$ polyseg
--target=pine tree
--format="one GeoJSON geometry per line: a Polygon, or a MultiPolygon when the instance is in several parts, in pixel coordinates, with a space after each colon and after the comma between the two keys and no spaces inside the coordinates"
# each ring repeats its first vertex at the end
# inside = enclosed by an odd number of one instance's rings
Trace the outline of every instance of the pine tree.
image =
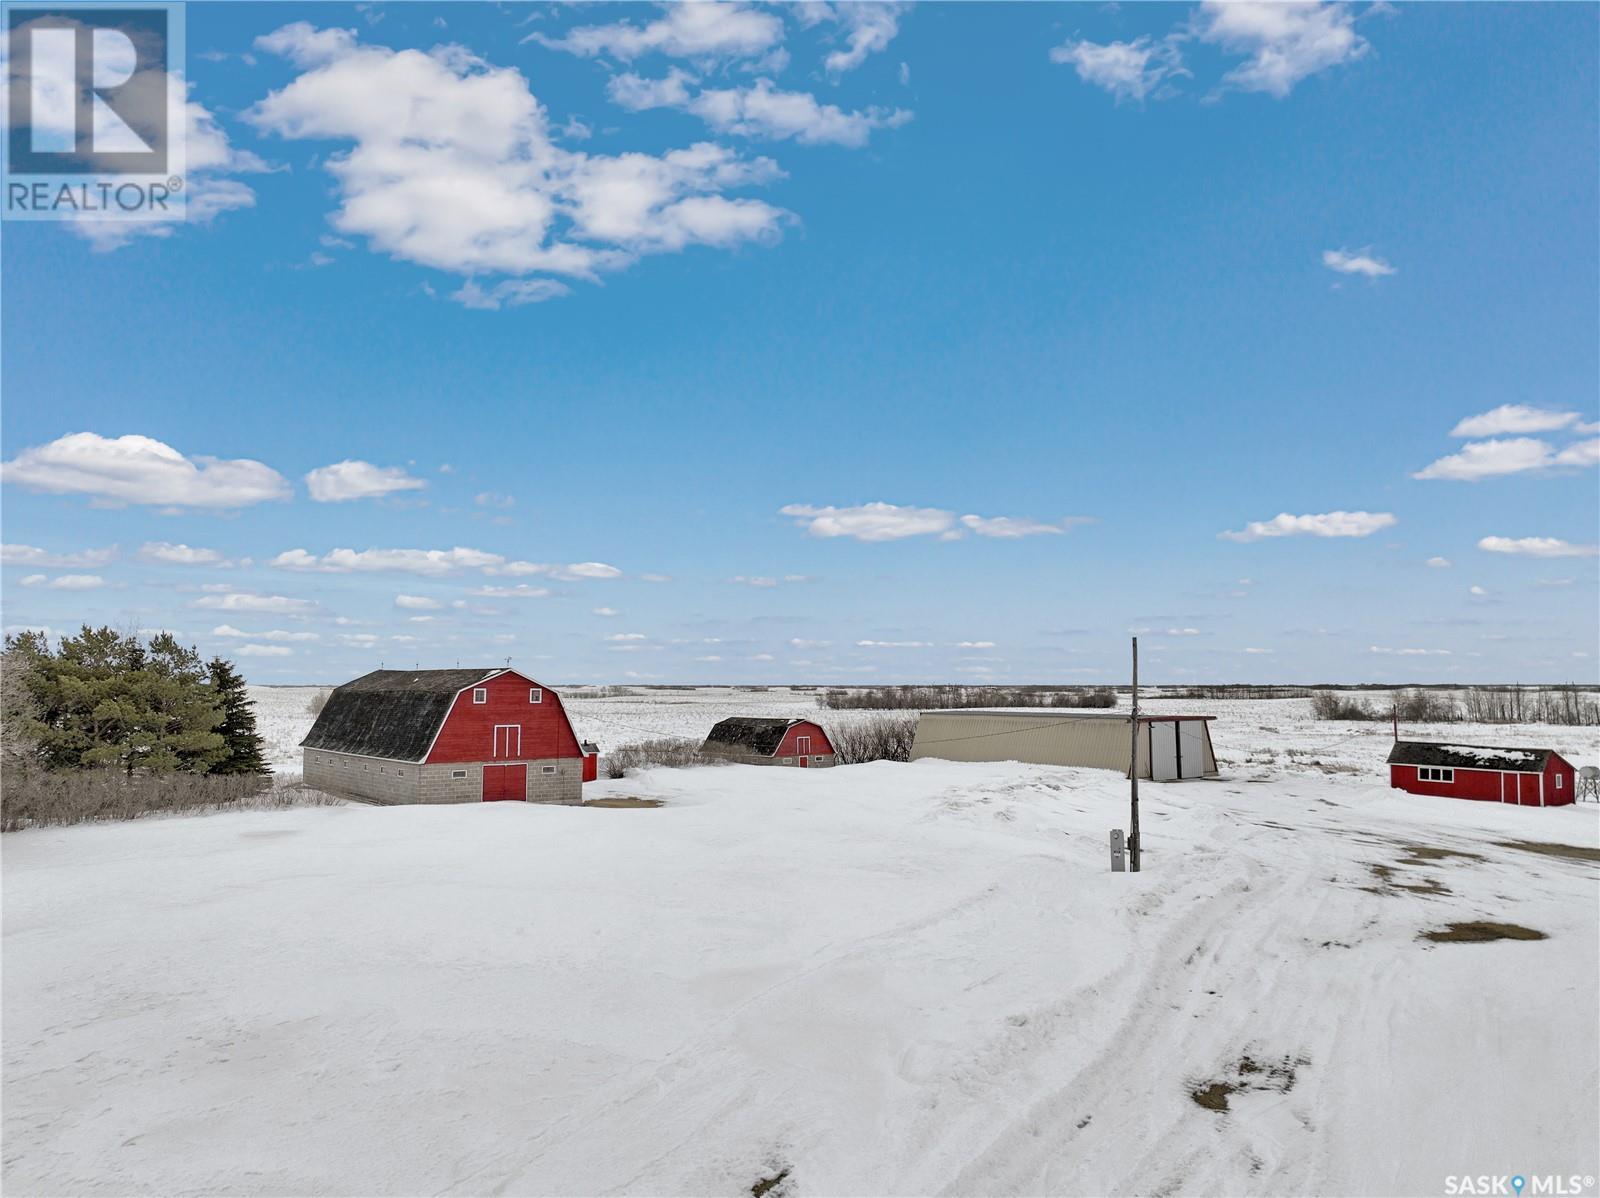
{"type": "Polygon", "coordinates": [[[29,731],[37,740],[39,760],[53,769],[105,767],[161,773],[175,771],[203,773],[228,755],[226,740],[217,730],[224,717],[198,653],[182,646],[169,634],[157,634],[146,648],[135,635],[84,626],[78,636],[63,638],[58,652],[35,654],[25,684],[35,700],[29,731]]]}
{"type": "Polygon", "coordinates": [[[216,656],[209,664],[211,688],[221,707],[222,721],[218,729],[225,741],[228,755],[212,766],[210,772],[216,774],[242,774],[263,775],[272,773],[263,756],[263,742],[258,733],[252,702],[248,696],[244,680],[230,662],[216,656]]]}

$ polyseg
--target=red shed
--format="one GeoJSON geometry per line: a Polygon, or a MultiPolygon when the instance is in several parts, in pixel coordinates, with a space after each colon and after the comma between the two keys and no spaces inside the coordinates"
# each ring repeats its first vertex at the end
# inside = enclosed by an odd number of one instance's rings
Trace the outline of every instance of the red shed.
{"type": "Polygon", "coordinates": [[[835,751],[825,730],[813,721],[801,719],[747,717],[732,717],[716,724],[701,748],[705,755],[748,764],[778,765],[802,768],[836,765],[835,751]]]}
{"type": "Polygon", "coordinates": [[[1531,806],[1557,806],[1575,802],[1576,769],[1554,750],[1398,741],[1388,757],[1392,787],[1412,793],[1531,806]]]}
{"type": "Polygon", "coordinates": [[[462,802],[508,800],[579,803],[587,758],[557,693],[512,669],[453,669],[422,671],[378,670],[335,688],[303,743],[305,783],[316,789],[384,803],[462,802]]]}

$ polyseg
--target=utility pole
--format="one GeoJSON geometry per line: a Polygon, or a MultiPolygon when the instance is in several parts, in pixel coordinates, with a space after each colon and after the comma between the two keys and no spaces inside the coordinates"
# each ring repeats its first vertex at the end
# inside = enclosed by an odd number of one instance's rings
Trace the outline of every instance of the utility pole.
{"type": "Polygon", "coordinates": [[[1130,797],[1131,809],[1128,848],[1130,872],[1139,872],[1141,868],[1141,856],[1137,759],[1139,721],[1137,636],[1132,637],[1132,713],[1130,719],[1130,797]]]}

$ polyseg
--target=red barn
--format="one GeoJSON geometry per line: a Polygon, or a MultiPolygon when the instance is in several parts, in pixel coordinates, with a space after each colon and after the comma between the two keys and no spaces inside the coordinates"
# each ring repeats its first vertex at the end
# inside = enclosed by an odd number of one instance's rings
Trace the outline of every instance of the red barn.
{"type": "Polygon", "coordinates": [[[1575,802],[1576,769],[1554,750],[1493,747],[1406,741],[1397,741],[1388,758],[1392,787],[1412,793],[1532,806],[1556,806],[1575,802]]]}
{"type": "Polygon", "coordinates": [[[324,792],[384,803],[436,803],[514,800],[578,804],[590,754],[579,742],[557,693],[512,669],[451,669],[422,671],[377,670],[334,689],[303,744],[305,784],[324,792]]]}
{"type": "Polygon", "coordinates": [[[815,722],[801,719],[735,717],[723,720],[716,724],[701,747],[705,755],[748,764],[789,766],[800,768],[833,766],[836,762],[835,751],[825,730],[815,722]]]}

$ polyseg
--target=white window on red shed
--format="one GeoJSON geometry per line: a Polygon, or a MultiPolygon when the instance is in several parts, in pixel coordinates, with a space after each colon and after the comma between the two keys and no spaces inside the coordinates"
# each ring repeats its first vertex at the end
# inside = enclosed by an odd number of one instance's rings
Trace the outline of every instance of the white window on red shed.
{"type": "Polygon", "coordinates": [[[473,689],[473,696],[472,700],[474,704],[485,704],[487,701],[487,689],[481,687],[473,689]]]}
{"type": "Polygon", "coordinates": [[[1560,790],[1562,787],[1563,776],[1559,773],[1555,775],[1555,789],[1560,790]]]}
{"type": "Polygon", "coordinates": [[[537,687],[530,688],[529,699],[529,704],[538,704],[542,703],[542,689],[537,687]]]}
{"type": "Polygon", "coordinates": [[[1454,783],[1454,768],[1430,767],[1419,767],[1418,776],[1420,781],[1442,783],[1454,783]]]}

